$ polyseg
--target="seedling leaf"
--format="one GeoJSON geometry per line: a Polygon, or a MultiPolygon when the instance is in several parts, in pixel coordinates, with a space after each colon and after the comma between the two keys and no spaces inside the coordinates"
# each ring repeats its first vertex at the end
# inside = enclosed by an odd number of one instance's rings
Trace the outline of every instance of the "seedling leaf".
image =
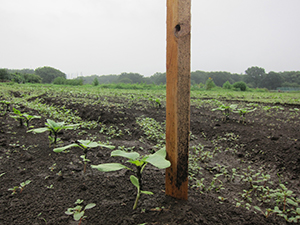
{"type": "Polygon", "coordinates": [[[76,221],[80,220],[83,216],[84,215],[84,211],[80,211],[82,212],[75,212],[73,216],[74,220],[76,221]]]}
{"type": "Polygon", "coordinates": [[[153,193],[149,191],[141,191],[141,193],[151,195],[153,195],[153,193]]]}
{"type": "Polygon", "coordinates": [[[65,146],[53,149],[54,152],[58,153],[63,151],[69,148],[78,146],[79,145],[74,143],[66,146],[65,146]]]}
{"type": "Polygon", "coordinates": [[[149,156],[145,161],[151,164],[160,169],[164,169],[170,167],[171,163],[167,160],[165,159],[166,155],[166,151],[165,148],[163,148],[161,149],[155,153],[149,156]]]}
{"type": "Polygon", "coordinates": [[[138,187],[136,188],[139,189],[140,188],[138,178],[133,175],[131,175],[130,178],[130,180],[134,186],[138,187]]]}
{"type": "Polygon", "coordinates": [[[123,169],[126,169],[131,170],[131,169],[119,163],[104,163],[106,164],[92,165],[91,166],[92,168],[97,169],[102,172],[108,172],[115,171],[123,169]]]}
{"type": "Polygon", "coordinates": [[[87,205],[86,206],[84,210],[89,209],[90,209],[96,206],[96,204],[95,203],[91,203],[87,205]]]}
{"type": "Polygon", "coordinates": [[[115,150],[111,152],[111,156],[118,156],[126,158],[133,160],[137,159],[140,156],[139,153],[135,152],[125,152],[121,150],[115,150]]]}
{"type": "Polygon", "coordinates": [[[43,128],[38,128],[26,131],[29,132],[38,133],[42,133],[49,130],[48,127],[41,127],[43,128]]]}

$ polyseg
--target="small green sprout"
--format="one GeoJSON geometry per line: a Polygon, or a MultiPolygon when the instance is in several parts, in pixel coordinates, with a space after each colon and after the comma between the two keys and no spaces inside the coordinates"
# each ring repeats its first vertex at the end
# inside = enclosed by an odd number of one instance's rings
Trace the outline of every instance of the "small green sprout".
{"type": "Polygon", "coordinates": [[[67,149],[74,147],[78,147],[82,149],[84,154],[85,155],[80,156],[82,159],[84,163],[84,175],[86,172],[86,164],[91,160],[87,159],[87,155],[88,151],[92,148],[99,147],[103,147],[111,149],[112,149],[116,148],[114,146],[106,145],[105,145],[101,143],[95,142],[88,140],[78,140],[74,143],[70,144],[66,146],[53,149],[54,152],[59,153],[66,150],[67,149]]]}
{"type": "Polygon", "coordinates": [[[87,217],[85,215],[84,217],[85,210],[90,209],[96,206],[96,204],[94,203],[90,203],[86,205],[84,209],[83,210],[83,206],[79,205],[83,202],[83,200],[77,199],[75,203],[76,205],[76,207],[72,208],[68,208],[65,214],[69,215],[73,215],[73,219],[76,221],[79,221],[78,225],[80,225],[83,219],[87,217]]]}
{"type": "Polygon", "coordinates": [[[21,127],[22,125],[23,127],[23,121],[24,121],[27,128],[28,130],[29,126],[29,122],[34,119],[41,118],[41,116],[35,116],[35,115],[33,116],[26,113],[22,113],[18,110],[14,108],[13,107],[13,112],[16,114],[14,115],[9,116],[19,121],[21,127]]]}
{"type": "Polygon", "coordinates": [[[242,119],[242,123],[246,122],[245,121],[245,118],[246,114],[247,114],[256,110],[256,108],[248,109],[250,108],[242,108],[235,110],[232,112],[237,113],[239,114],[241,119],[240,118],[240,122],[242,119]]]}
{"type": "MultiPolygon", "coordinates": [[[[140,197],[141,193],[146,194],[152,195],[154,193],[147,191],[143,191],[142,178],[142,173],[146,165],[149,163],[156,167],[160,169],[164,169],[169,167],[171,165],[169,161],[165,159],[166,155],[166,151],[165,148],[162,149],[153,154],[147,155],[143,157],[140,157],[140,154],[136,152],[127,152],[119,150],[114,150],[116,151],[111,152],[111,156],[118,156],[123,157],[128,159],[130,160],[126,161],[136,166],[136,171],[134,171],[136,176],[132,175],[130,176],[130,180],[133,185],[137,188],[137,194],[133,209],[137,209],[137,204],[140,197]]],[[[123,169],[127,169],[133,171],[133,170],[119,163],[104,163],[106,164],[92,165],[91,167],[103,172],[108,172],[115,171],[123,169]]]]}
{"type": "Polygon", "coordinates": [[[23,190],[25,186],[26,186],[30,183],[32,182],[30,180],[26,180],[25,182],[20,183],[20,186],[15,186],[12,188],[7,189],[10,191],[12,191],[12,195],[16,194],[16,192],[19,188],[20,189],[20,193],[22,193],[23,190]]]}
{"type": "Polygon", "coordinates": [[[212,111],[214,111],[218,110],[223,111],[223,115],[225,116],[225,120],[229,120],[230,111],[232,111],[236,109],[237,107],[237,105],[236,104],[228,105],[222,104],[217,108],[212,109],[212,111]]]}
{"type": "Polygon", "coordinates": [[[42,133],[48,131],[49,131],[49,135],[50,145],[53,143],[55,146],[59,140],[58,135],[58,134],[61,130],[74,129],[80,124],[73,124],[65,125],[65,122],[56,122],[50,119],[47,119],[47,122],[45,123],[46,127],[38,128],[27,131],[28,132],[38,133],[42,133]]]}
{"type": "Polygon", "coordinates": [[[265,212],[259,207],[258,206],[254,206],[254,210],[255,209],[259,211],[267,218],[272,214],[273,210],[269,208],[268,209],[267,208],[265,212]]]}

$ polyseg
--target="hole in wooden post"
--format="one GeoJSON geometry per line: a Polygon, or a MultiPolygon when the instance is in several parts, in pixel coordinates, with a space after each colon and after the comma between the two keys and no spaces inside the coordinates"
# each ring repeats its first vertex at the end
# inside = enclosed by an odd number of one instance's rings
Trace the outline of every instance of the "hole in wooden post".
{"type": "Polygon", "coordinates": [[[181,29],[180,23],[179,25],[178,23],[175,27],[176,32],[179,32],[181,29]]]}

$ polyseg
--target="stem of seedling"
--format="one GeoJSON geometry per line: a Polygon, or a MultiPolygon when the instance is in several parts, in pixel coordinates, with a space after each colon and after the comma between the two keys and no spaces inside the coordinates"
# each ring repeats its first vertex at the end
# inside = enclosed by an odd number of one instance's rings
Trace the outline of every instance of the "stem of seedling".
{"type": "Polygon", "coordinates": [[[137,207],[138,201],[139,200],[142,188],[142,174],[143,170],[145,167],[147,163],[144,163],[140,166],[136,166],[137,170],[137,172],[136,172],[139,184],[139,187],[137,189],[137,194],[136,198],[133,208],[134,211],[137,207]]]}

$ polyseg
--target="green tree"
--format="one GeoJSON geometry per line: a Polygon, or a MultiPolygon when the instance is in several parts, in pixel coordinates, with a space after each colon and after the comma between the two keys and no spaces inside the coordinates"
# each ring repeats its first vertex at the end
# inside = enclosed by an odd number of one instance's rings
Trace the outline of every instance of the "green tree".
{"type": "Polygon", "coordinates": [[[26,83],[41,83],[42,79],[39,75],[33,74],[25,74],[23,75],[26,83]]]}
{"type": "Polygon", "coordinates": [[[59,70],[51,67],[45,67],[47,66],[43,67],[42,67],[35,69],[35,74],[40,76],[42,79],[42,83],[52,83],[56,77],[62,77],[66,79],[66,74],[65,74],[59,70]]]}
{"type": "Polygon", "coordinates": [[[227,81],[223,84],[223,88],[226,89],[231,89],[232,87],[232,86],[229,81],[227,81]]]}
{"type": "Polygon", "coordinates": [[[245,80],[247,83],[251,83],[252,84],[254,88],[259,87],[259,86],[261,82],[265,76],[265,69],[258,67],[254,66],[256,67],[251,67],[249,68],[245,71],[246,75],[245,80]]]}
{"type": "Polygon", "coordinates": [[[6,70],[8,69],[0,69],[0,80],[3,81],[7,81],[11,79],[11,77],[8,71],[6,70]]]}
{"type": "Polygon", "coordinates": [[[63,77],[56,77],[53,82],[53,84],[62,85],[66,84],[66,79],[63,77]]]}
{"type": "Polygon", "coordinates": [[[212,78],[210,77],[209,77],[206,82],[205,87],[206,90],[210,90],[216,86],[212,78]]]}
{"type": "Polygon", "coordinates": [[[127,77],[122,77],[124,78],[118,79],[118,83],[128,83],[126,84],[130,83],[133,83],[131,79],[127,77]]]}
{"type": "Polygon", "coordinates": [[[98,86],[99,85],[99,81],[98,81],[97,77],[95,77],[92,84],[95,86],[98,86]]]}
{"type": "Polygon", "coordinates": [[[17,72],[16,73],[10,74],[11,78],[12,81],[18,83],[25,83],[25,80],[24,75],[17,72]]]}
{"type": "Polygon", "coordinates": [[[242,91],[246,91],[247,87],[246,83],[242,81],[240,81],[235,83],[234,82],[233,87],[241,90],[242,91]]]}
{"type": "Polygon", "coordinates": [[[164,84],[166,84],[166,73],[162,73],[158,72],[154,74],[149,78],[151,83],[153,83],[157,85],[164,84]]]}
{"type": "Polygon", "coordinates": [[[124,80],[125,80],[127,84],[130,78],[131,82],[132,83],[140,83],[144,81],[143,77],[144,76],[137,73],[122,73],[118,78],[116,82],[119,83],[125,83],[124,80]]]}
{"type": "Polygon", "coordinates": [[[265,76],[261,82],[260,87],[266,88],[270,90],[276,90],[277,87],[280,87],[283,81],[283,80],[282,76],[278,73],[271,71],[265,76]]]}

